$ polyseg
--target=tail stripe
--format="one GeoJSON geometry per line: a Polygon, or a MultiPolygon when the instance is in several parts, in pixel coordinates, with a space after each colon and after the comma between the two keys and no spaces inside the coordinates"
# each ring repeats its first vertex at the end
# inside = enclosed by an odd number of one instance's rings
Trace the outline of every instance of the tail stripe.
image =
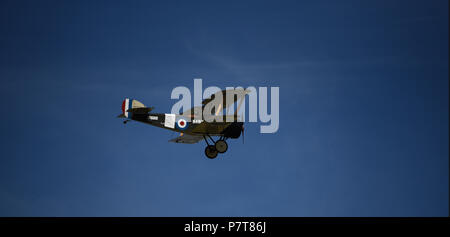
{"type": "Polygon", "coordinates": [[[130,99],[126,98],[125,101],[125,108],[124,113],[125,117],[129,118],[128,117],[128,112],[127,112],[130,107],[129,104],[130,106],[130,99]]]}

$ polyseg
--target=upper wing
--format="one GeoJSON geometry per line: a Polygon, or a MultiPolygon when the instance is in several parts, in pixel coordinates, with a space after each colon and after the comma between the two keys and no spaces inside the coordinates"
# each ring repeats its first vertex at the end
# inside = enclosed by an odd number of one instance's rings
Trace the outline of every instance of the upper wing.
{"type": "Polygon", "coordinates": [[[222,109],[227,109],[231,106],[238,101],[242,101],[246,94],[250,93],[250,91],[249,90],[239,89],[235,89],[231,90],[224,90],[216,92],[216,93],[211,95],[210,98],[205,99],[202,101],[202,105],[204,106],[209,103],[213,101],[216,97],[220,98],[217,102],[222,105],[222,109]],[[231,99],[231,101],[227,101],[227,95],[229,95],[228,100],[231,99]]]}
{"type": "Polygon", "coordinates": [[[203,136],[197,136],[185,134],[184,135],[177,137],[173,139],[169,140],[169,142],[180,143],[193,144],[198,142],[203,139],[203,136]]]}
{"type": "Polygon", "coordinates": [[[212,102],[216,102],[217,108],[215,108],[215,111],[212,111],[212,115],[219,115],[223,109],[228,109],[235,103],[237,103],[237,107],[235,111],[235,116],[240,109],[245,97],[251,90],[237,89],[232,90],[225,90],[219,91],[207,98],[202,101],[202,106],[197,106],[183,112],[183,114],[192,118],[197,117],[201,117],[203,109],[208,103],[212,102]],[[228,94],[228,99],[226,98],[228,94]]]}

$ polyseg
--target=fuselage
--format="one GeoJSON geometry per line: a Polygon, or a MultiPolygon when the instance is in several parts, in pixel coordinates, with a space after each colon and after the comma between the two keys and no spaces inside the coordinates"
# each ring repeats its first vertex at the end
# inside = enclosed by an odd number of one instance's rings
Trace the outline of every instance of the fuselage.
{"type": "Polygon", "coordinates": [[[154,126],[166,129],[177,132],[182,133],[193,135],[200,135],[221,136],[233,138],[238,138],[241,132],[243,123],[241,122],[207,122],[203,120],[197,119],[192,119],[192,121],[181,115],[169,114],[156,113],[140,114],[136,114],[132,113],[128,118],[132,120],[148,124],[154,126]]]}

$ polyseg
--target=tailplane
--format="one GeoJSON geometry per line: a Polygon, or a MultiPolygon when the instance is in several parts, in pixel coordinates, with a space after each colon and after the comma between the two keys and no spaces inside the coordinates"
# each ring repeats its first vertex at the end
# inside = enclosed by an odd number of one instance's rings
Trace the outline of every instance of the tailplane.
{"type": "Polygon", "coordinates": [[[144,114],[149,113],[152,109],[153,111],[153,107],[147,107],[142,103],[139,101],[133,99],[127,98],[122,102],[122,114],[117,117],[127,118],[131,118],[131,114],[133,113],[140,114],[144,114]]]}

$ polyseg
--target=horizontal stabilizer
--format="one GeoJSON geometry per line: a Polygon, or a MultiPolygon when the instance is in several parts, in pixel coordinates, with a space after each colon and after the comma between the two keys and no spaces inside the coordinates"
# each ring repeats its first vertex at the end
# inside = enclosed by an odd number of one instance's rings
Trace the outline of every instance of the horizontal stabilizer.
{"type": "Polygon", "coordinates": [[[133,99],[126,98],[122,103],[122,110],[124,117],[128,118],[132,116],[128,114],[130,113],[143,114],[145,114],[152,110],[153,108],[154,107],[149,108],[145,107],[145,105],[138,101],[133,99]]]}
{"type": "Polygon", "coordinates": [[[137,114],[146,114],[153,110],[155,108],[153,107],[140,107],[136,108],[131,108],[126,111],[127,112],[129,112],[137,114]]]}

